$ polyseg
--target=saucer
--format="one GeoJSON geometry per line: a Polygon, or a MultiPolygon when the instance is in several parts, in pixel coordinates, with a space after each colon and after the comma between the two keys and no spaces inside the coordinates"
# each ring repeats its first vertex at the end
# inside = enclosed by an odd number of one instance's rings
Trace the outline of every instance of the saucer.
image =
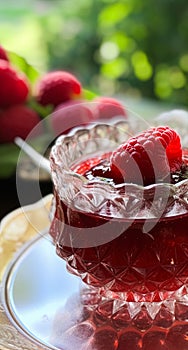
{"type": "Polygon", "coordinates": [[[30,339],[35,343],[44,346],[48,349],[57,349],[51,341],[54,322],[57,311],[64,307],[67,301],[70,296],[79,292],[79,288],[80,282],[78,278],[68,273],[66,270],[65,262],[58,257],[55,252],[55,248],[52,243],[50,238],[47,233],[42,233],[42,237],[39,236],[27,244],[11,262],[8,269],[5,274],[3,282],[3,290],[2,297],[5,310],[11,322],[19,331],[30,339]]]}
{"type": "MultiPolygon", "coordinates": [[[[14,288],[14,284],[18,271],[13,275],[18,266],[23,266],[21,262],[27,254],[24,252],[28,251],[41,237],[47,232],[50,223],[49,218],[51,203],[53,196],[49,195],[43,198],[42,198],[36,203],[19,208],[11,212],[3,218],[0,224],[0,350],[7,350],[11,349],[16,350],[37,350],[45,349],[48,347],[39,346],[36,341],[33,341],[33,336],[27,335],[25,321],[17,314],[18,310],[14,297],[16,296],[11,294],[14,288]],[[15,314],[11,312],[14,310],[15,314]]],[[[23,290],[19,288],[20,298],[22,298],[23,290]]]]}

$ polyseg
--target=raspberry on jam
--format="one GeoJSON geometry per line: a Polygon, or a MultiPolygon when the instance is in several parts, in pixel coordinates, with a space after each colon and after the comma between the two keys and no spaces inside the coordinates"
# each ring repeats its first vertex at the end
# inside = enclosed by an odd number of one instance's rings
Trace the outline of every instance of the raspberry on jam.
{"type": "Polygon", "coordinates": [[[130,182],[143,185],[148,185],[163,181],[169,178],[169,181],[172,173],[179,171],[182,165],[182,150],[179,136],[174,130],[167,126],[162,126],[158,127],[153,127],[131,138],[125,143],[121,145],[112,153],[111,160],[111,166],[113,173],[114,180],[120,178],[125,180],[122,182],[130,182]]]}

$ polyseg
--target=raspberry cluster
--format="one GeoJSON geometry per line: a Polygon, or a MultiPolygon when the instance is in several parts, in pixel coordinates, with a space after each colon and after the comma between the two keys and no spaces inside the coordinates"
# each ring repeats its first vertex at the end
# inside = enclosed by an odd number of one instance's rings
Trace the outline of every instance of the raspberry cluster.
{"type": "Polygon", "coordinates": [[[117,116],[127,117],[126,111],[121,103],[117,99],[102,97],[93,99],[93,104],[86,104],[87,100],[84,96],[83,88],[81,83],[75,75],[69,72],[62,70],[48,72],[39,77],[38,81],[32,86],[28,78],[14,67],[9,57],[9,53],[0,45],[0,143],[9,143],[14,142],[15,137],[19,136],[25,139],[32,130],[37,126],[44,116],[41,111],[47,110],[46,117],[51,112],[50,122],[53,133],[57,136],[61,134],[66,133],[75,127],[85,125],[98,119],[105,119],[117,116]]]}

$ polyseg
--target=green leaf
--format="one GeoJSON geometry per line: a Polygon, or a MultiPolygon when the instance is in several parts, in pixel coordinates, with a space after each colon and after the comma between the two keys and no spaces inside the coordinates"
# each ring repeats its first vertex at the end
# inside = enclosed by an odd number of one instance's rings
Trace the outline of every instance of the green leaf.
{"type": "Polygon", "coordinates": [[[39,78],[40,74],[36,69],[35,67],[34,67],[25,60],[24,58],[17,54],[9,51],[8,54],[11,64],[18,68],[18,70],[22,72],[26,75],[28,79],[31,83],[35,83],[35,81],[39,78]]]}
{"type": "Polygon", "coordinates": [[[16,145],[12,144],[4,144],[0,145],[0,178],[6,178],[12,175],[14,172],[16,168],[18,158],[20,150],[19,149],[16,145]]]}
{"type": "Polygon", "coordinates": [[[40,104],[35,100],[34,99],[30,99],[29,104],[29,106],[39,114],[41,118],[44,118],[48,116],[52,113],[54,108],[53,105],[50,105],[44,106],[40,104]]]}
{"type": "Polygon", "coordinates": [[[89,90],[85,89],[83,89],[82,94],[84,99],[88,100],[92,100],[97,97],[99,96],[95,93],[89,90]]]}

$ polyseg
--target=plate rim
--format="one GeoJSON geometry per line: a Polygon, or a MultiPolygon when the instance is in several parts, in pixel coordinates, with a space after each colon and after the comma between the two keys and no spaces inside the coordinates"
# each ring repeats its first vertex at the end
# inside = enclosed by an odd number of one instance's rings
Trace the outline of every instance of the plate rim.
{"type": "Polygon", "coordinates": [[[47,228],[40,233],[44,233],[42,235],[33,237],[29,241],[25,242],[19,250],[15,253],[13,258],[8,263],[4,272],[1,284],[0,297],[3,307],[7,317],[11,323],[19,332],[20,333],[35,344],[39,346],[42,346],[43,349],[52,350],[60,350],[52,345],[50,345],[50,346],[45,343],[37,337],[36,337],[30,332],[28,331],[26,327],[24,328],[21,321],[17,318],[15,313],[12,307],[11,306],[9,294],[9,287],[11,282],[12,284],[11,278],[14,277],[10,275],[13,273],[14,268],[19,261],[30,248],[34,245],[40,240],[44,238],[44,236],[48,235],[47,228]]]}
{"type": "Polygon", "coordinates": [[[0,349],[9,349],[8,343],[10,343],[11,348],[17,350],[22,343],[25,349],[40,350],[44,349],[51,350],[48,344],[44,344],[40,339],[36,339],[33,337],[31,332],[26,332],[26,330],[17,325],[17,317],[15,322],[14,319],[7,311],[4,295],[5,291],[5,281],[10,273],[10,272],[21,254],[44,235],[49,228],[50,220],[47,220],[47,216],[43,217],[40,223],[40,235],[37,235],[37,231],[35,228],[35,223],[37,226],[37,215],[35,218],[35,213],[44,213],[44,211],[49,214],[53,199],[53,193],[51,193],[28,205],[21,206],[7,213],[4,217],[0,219],[0,254],[1,252],[1,244],[4,250],[4,244],[9,241],[9,238],[6,238],[6,230],[8,229],[13,238],[10,238],[10,244],[8,258],[5,257],[0,267],[0,333],[2,337],[0,344],[0,349]],[[14,228],[12,224],[18,218],[23,219],[27,222],[27,226],[20,237],[14,239],[14,228]]]}

